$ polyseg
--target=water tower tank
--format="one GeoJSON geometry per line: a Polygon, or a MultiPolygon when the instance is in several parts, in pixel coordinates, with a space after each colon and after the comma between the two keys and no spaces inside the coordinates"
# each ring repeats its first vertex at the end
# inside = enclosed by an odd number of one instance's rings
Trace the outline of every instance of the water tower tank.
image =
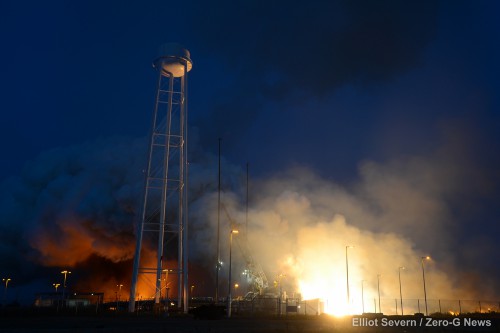
{"type": "Polygon", "coordinates": [[[156,69],[161,70],[163,75],[168,76],[172,75],[175,77],[180,77],[184,76],[185,72],[189,72],[192,68],[192,62],[190,58],[190,52],[177,43],[169,43],[161,45],[159,52],[159,56],[153,63],[153,65],[156,69]]]}

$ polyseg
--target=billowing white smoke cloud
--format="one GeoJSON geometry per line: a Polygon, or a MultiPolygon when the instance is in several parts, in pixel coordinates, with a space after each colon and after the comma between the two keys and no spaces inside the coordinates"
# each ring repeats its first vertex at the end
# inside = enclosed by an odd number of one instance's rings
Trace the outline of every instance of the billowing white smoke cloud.
{"type": "MultiPolygon", "coordinates": [[[[281,273],[288,277],[282,282],[288,292],[301,292],[308,298],[325,298],[346,301],[346,245],[354,246],[349,252],[351,301],[356,312],[361,309],[361,280],[364,280],[365,296],[373,310],[371,300],[377,297],[377,286],[379,274],[383,310],[389,307],[394,313],[395,299],[399,299],[398,269],[402,266],[403,295],[412,311],[418,311],[418,299],[423,303],[422,257],[431,256],[431,260],[423,260],[426,271],[427,295],[430,300],[430,311],[438,311],[438,300],[473,299],[495,297],[495,278],[481,277],[482,284],[474,284],[476,278],[482,275],[481,270],[470,271],[471,262],[461,259],[460,253],[468,251],[470,246],[463,248],[455,239],[460,226],[454,221],[451,201],[454,195],[471,187],[465,187],[460,179],[467,169],[463,165],[450,168],[454,161],[443,158],[410,157],[397,159],[386,164],[367,162],[360,167],[360,181],[348,188],[341,187],[314,174],[311,170],[296,168],[273,178],[253,182],[251,188],[252,195],[249,216],[249,240],[253,255],[262,266],[272,282],[281,273]]],[[[216,196],[201,198],[206,202],[196,208],[207,213],[212,225],[197,241],[207,251],[215,250],[216,196]]],[[[244,228],[245,208],[235,194],[224,193],[223,200],[233,218],[244,228]]],[[[223,229],[222,246],[227,257],[228,220],[222,212],[223,229]]],[[[244,260],[240,257],[236,264],[242,270],[244,260]]],[[[446,306],[456,310],[457,304],[446,306]]]]}
{"type": "MultiPolygon", "coordinates": [[[[464,256],[456,251],[455,230],[460,226],[455,223],[449,200],[465,190],[459,180],[464,174],[457,167],[450,171],[448,158],[426,157],[400,158],[385,164],[366,161],[360,168],[360,179],[350,186],[340,186],[317,175],[311,170],[296,168],[274,177],[260,180],[251,179],[248,240],[254,258],[261,264],[271,283],[278,274],[287,274],[281,283],[288,293],[301,292],[308,297],[321,297],[313,286],[333,298],[345,300],[345,245],[355,246],[349,250],[349,270],[353,304],[360,300],[360,281],[365,280],[365,298],[372,300],[376,295],[377,275],[381,275],[381,297],[387,301],[398,297],[397,267],[406,266],[402,275],[405,299],[422,299],[421,257],[429,255],[434,259],[425,262],[428,276],[428,296],[432,299],[447,299],[496,297],[495,271],[479,285],[473,284],[482,271],[472,264],[477,258],[486,255],[478,247],[474,255],[464,256]]],[[[145,141],[111,139],[85,145],[47,152],[26,167],[22,177],[3,182],[1,200],[3,265],[8,271],[23,275],[27,283],[33,275],[34,264],[51,267],[78,266],[92,267],[88,261],[96,256],[117,264],[132,259],[135,242],[133,233],[142,190],[142,174],[145,152],[145,141]]],[[[211,154],[198,152],[191,158],[189,187],[190,199],[190,259],[206,266],[209,276],[214,275],[217,215],[217,158],[211,154]]],[[[232,218],[243,225],[245,221],[244,190],[244,172],[223,159],[222,201],[232,218]]],[[[227,261],[229,224],[225,212],[221,212],[221,260],[227,261]]],[[[235,273],[244,268],[244,261],[236,246],[234,257],[235,273]]],[[[484,249],[491,250],[487,238],[484,249]]],[[[472,241],[464,247],[469,251],[472,241]]]]}

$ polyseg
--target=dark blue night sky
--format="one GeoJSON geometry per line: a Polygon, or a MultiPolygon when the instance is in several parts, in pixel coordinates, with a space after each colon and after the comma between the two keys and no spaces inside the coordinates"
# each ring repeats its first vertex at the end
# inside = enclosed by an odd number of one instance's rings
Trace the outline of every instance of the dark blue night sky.
{"type": "Polygon", "coordinates": [[[495,94],[498,78],[498,24],[493,17],[497,5],[492,2],[395,2],[348,1],[300,3],[254,2],[245,5],[222,2],[215,4],[150,1],[142,4],[64,2],[32,3],[2,2],[2,94],[4,119],[1,130],[4,159],[2,176],[17,175],[25,162],[45,150],[111,136],[143,136],[148,130],[155,74],[150,65],[157,53],[158,45],[166,41],[178,41],[190,49],[195,65],[191,82],[190,121],[198,129],[205,148],[213,150],[218,137],[224,138],[226,154],[236,163],[250,161],[260,173],[273,173],[292,163],[305,164],[336,180],[354,176],[360,159],[383,160],[397,155],[427,152],[438,144],[444,128],[454,122],[463,124],[475,145],[497,147],[498,98],[495,94]],[[321,153],[327,146],[330,154],[321,153]]]}
{"type": "MultiPolygon", "coordinates": [[[[7,235],[29,239],[32,229],[49,223],[51,213],[40,209],[45,177],[57,178],[58,170],[87,166],[98,175],[101,169],[100,162],[111,150],[119,161],[112,168],[102,167],[101,175],[126,164],[130,167],[117,182],[126,182],[130,174],[140,178],[144,139],[149,131],[154,95],[156,73],[151,65],[162,42],[179,42],[190,50],[194,66],[189,78],[189,108],[191,159],[195,164],[202,154],[216,154],[218,138],[222,138],[223,159],[239,172],[249,161],[252,178],[264,180],[294,167],[306,168],[322,179],[353,189],[359,185],[362,166],[372,163],[391,166],[398,161],[424,161],[425,168],[409,167],[404,171],[421,177],[432,168],[436,183],[441,179],[447,184],[439,196],[448,208],[454,240],[450,246],[464,245],[454,262],[466,261],[469,272],[490,272],[492,281],[499,280],[500,134],[500,39],[499,2],[493,1],[247,1],[4,1],[0,2],[1,70],[0,88],[1,114],[0,128],[2,211],[0,215],[4,253],[17,253],[0,264],[0,269],[22,274],[28,284],[30,269],[11,267],[18,256],[31,261],[38,244],[7,241],[7,235]]],[[[54,206],[67,207],[79,196],[65,193],[51,198],[61,198],[54,206]]],[[[99,192],[77,208],[84,212],[99,206],[99,192]]],[[[65,181],[60,179],[50,185],[57,189],[65,181]]],[[[58,265],[47,258],[46,267],[58,265]]]]}

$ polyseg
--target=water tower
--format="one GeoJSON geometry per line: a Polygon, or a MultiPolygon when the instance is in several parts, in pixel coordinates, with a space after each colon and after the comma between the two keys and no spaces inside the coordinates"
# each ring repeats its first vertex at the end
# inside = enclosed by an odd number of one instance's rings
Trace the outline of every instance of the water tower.
{"type": "Polygon", "coordinates": [[[188,308],[187,222],[187,110],[188,100],[187,95],[188,73],[192,67],[189,51],[177,44],[166,44],[161,46],[159,56],[152,64],[158,73],[156,94],[149,147],[147,167],[144,171],[145,175],[144,192],[141,215],[137,225],[136,237],[137,242],[134,260],[130,296],[129,311],[134,312],[139,277],[144,277],[155,286],[155,304],[159,306],[167,289],[166,280],[168,273],[177,275],[178,289],[178,306],[182,304],[185,313],[188,308]],[[176,258],[176,267],[166,267],[166,258],[176,258]],[[153,244],[154,257],[146,257],[151,251],[151,244],[153,244]],[[149,252],[142,248],[147,245],[149,252]]]}

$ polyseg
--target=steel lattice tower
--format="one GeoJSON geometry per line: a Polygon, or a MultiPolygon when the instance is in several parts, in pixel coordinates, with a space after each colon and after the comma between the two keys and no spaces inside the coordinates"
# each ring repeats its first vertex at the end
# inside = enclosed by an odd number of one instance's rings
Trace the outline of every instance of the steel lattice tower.
{"type": "Polygon", "coordinates": [[[137,228],[137,239],[133,268],[130,297],[129,311],[134,312],[138,278],[139,274],[155,274],[155,304],[159,304],[161,300],[162,286],[161,280],[163,271],[167,269],[176,273],[178,278],[178,302],[179,308],[183,304],[184,313],[188,310],[187,221],[187,106],[188,102],[187,95],[188,72],[193,68],[189,51],[176,44],[164,44],[160,49],[160,56],[153,62],[153,66],[158,72],[157,86],[150,141],[147,168],[145,172],[145,180],[142,210],[137,228]],[[150,237],[146,240],[156,243],[157,248],[154,267],[145,267],[140,264],[144,262],[142,247],[143,243],[143,237],[150,237]],[[166,243],[173,240],[178,240],[177,268],[164,267],[166,243]]]}

